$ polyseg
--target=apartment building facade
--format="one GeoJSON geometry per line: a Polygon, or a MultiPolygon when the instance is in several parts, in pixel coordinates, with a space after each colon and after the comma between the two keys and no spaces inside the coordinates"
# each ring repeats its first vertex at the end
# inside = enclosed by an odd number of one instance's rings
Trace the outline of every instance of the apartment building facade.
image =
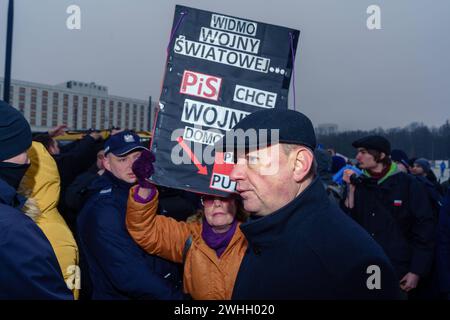
{"type": "MultiPolygon", "coordinates": [[[[148,101],[111,95],[108,94],[108,87],[93,83],[88,83],[72,80],[55,86],[38,83],[16,80],[12,80],[10,88],[10,104],[22,112],[31,125],[33,131],[45,131],[60,124],[66,124],[70,130],[86,130],[91,128],[100,130],[115,127],[132,129],[138,131],[150,131],[153,125],[155,113],[155,105],[152,105],[151,96],[148,101]]],[[[0,77],[0,99],[3,95],[4,79],[0,77]]]]}

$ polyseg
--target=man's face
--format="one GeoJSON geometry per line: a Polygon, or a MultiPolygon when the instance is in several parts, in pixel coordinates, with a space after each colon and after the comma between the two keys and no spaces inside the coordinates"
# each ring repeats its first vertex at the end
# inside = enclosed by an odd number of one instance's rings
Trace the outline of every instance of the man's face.
{"type": "Polygon", "coordinates": [[[114,155],[110,152],[104,159],[104,166],[106,170],[110,171],[113,175],[119,179],[128,183],[134,183],[138,180],[132,171],[132,165],[140,155],[142,151],[135,151],[124,156],[120,157],[114,155]]]}
{"type": "Polygon", "coordinates": [[[357,160],[359,164],[361,169],[370,170],[375,168],[379,165],[378,164],[375,160],[374,156],[369,153],[366,148],[358,148],[358,151],[356,156],[356,160],[357,160]]]}
{"type": "Polygon", "coordinates": [[[414,175],[418,175],[421,176],[426,175],[425,172],[421,166],[417,164],[414,164],[412,168],[411,167],[411,171],[414,175]]]}
{"type": "Polygon", "coordinates": [[[237,190],[242,198],[245,210],[253,214],[263,216],[267,215],[279,209],[294,199],[299,191],[298,183],[293,179],[294,171],[295,157],[286,155],[280,144],[278,144],[263,149],[252,151],[246,154],[237,154],[237,163],[231,173],[230,178],[237,183],[237,190]]]}
{"type": "Polygon", "coordinates": [[[30,163],[29,157],[28,156],[27,151],[24,151],[24,152],[20,154],[9,159],[4,160],[4,162],[12,163],[17,164],[26,164],[30,163]]]}

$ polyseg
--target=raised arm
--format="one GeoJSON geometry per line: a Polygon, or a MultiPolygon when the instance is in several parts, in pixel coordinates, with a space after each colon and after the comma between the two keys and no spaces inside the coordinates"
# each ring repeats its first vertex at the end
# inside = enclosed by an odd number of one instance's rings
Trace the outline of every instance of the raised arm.
{"type": "Polygon", "coordinates": [[[130,191],[127,208],[126,223],[128,231],[138,245],[151,254],[155,254],[169,260],[180,263],[182,260],[183,250],[187,239],[196,228],[200,228],[200,226],[192,223],[179,222],[172,218],[161,215],[157,215],[158,201],[158,193],[156,189],[153,198],[146,203],[141,203],[136,195],[137,190],[140,186],[135,186],[130,191]]]}

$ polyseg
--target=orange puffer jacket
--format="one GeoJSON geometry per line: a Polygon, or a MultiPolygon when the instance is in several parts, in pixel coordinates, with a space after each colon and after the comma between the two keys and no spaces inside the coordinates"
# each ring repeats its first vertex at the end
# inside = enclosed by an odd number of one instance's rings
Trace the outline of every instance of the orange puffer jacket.
{"type": "Polygon", "coordinates": [[[145,204],[137,203],[133,197],[137,187],[132,187],[130,192],[127,209],[126,223],[129,232],[136,242],[147,252],[178,263],[183,262],[183,252],[187,239],[192,235],[192,243],[185,257],[184,272],[184,291],[191,295],[193,299],[207,300],[211,299],[230,300],[238,271],[248,243],[238,226],[229,244],[219,259],[214,250],[207,245],[201,236],[202,226],[201,222],[179,222],[171,218],[157,214],[158,202],[158,193],[152,201],[145,204]]]}

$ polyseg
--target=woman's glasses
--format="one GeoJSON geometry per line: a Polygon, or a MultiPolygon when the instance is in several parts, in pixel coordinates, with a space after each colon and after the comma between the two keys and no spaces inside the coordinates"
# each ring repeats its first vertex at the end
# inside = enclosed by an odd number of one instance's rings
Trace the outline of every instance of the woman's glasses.
{"type": "Polygon", "coordinates": [[[222,202],[230,202],[235,200],[236,199],[234,196],[226,197],[227,198],[222,197],[207,195],[203,195],[201,198],[201,202],[204,207],[209,207],[213,206],[215,200],[218,200],[222,202]]]}

